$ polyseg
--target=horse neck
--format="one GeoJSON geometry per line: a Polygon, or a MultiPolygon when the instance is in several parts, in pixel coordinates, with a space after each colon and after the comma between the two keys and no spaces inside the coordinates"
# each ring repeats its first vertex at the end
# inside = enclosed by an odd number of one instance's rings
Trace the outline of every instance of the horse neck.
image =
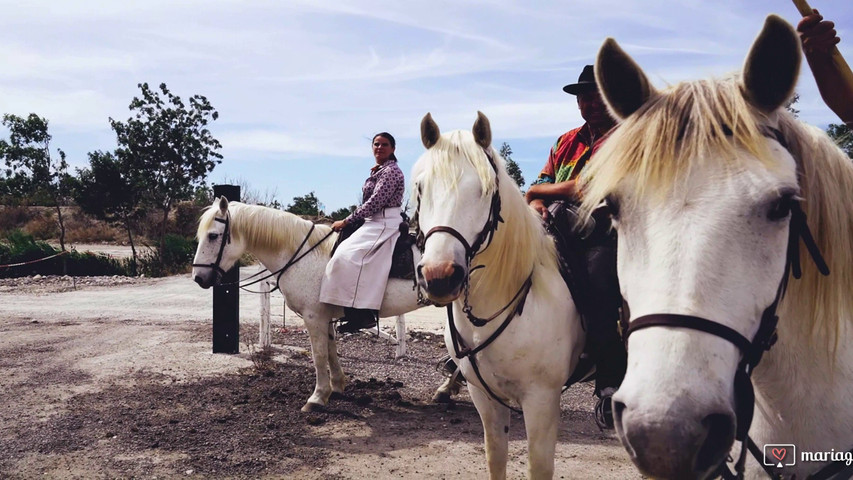
{"type": "Polygon", "coordinates": [[[295,260],[304,254],[306,255],[296,262],[296,266],[303,263],[318,263],[311,260],[319,260],[324,265],[328,260],[327,256],[323,254],[326,242],[335,242],[334,234],[323,241],[324,245],[319,245],[310,253],[306,253],[325,237],[326,233],[320,234],[316,227],[312,231],[311,222],[294,216],[293,218],[285,217],[281,220],[283,224],[272,227],[291,234],[279,237],[272,241],[265,239],[254,229],[254,234],[242,236],[246,251],[254,256],[270,271],[277,271],[283,267],[290,261],[295,260]],[[305,240],[309,234],[310,238],[305,240]]]}
{"type": "Polygon", "coordinates": [[[779,313],[778,340],[756,369],[753,376],[756,392],[756,440],[759,444],[778,442],[796,444],[799,449],[809,451],[845,450],[853,447],[853,349],[844,348],[853,340],[853,333],[845,321],[841,323],[836,346],[822,332],[805,332],[802,321],[815,313],[802,311],[795,299],[791,299],[779,313]]]}
{"type": "Polygon", "coordinates": [[[501,214],[504,220],[495,231],[491,244],[473,259],[471,268],[484,264],[486,268],[474,272],[471,284],[471,293],[470,298],[472,306],[481,305],[480,313],[489,308],[494,310],[496,304],[504,305],[514,297],[528,277],[533,273],[533,290],[544,281],[550,281],[554,274],[559,275],[553,241],[547,235],[539,220],[532,213],[521,195],[513,188],[502,187],[500,192],[502,209],[501,214]]]}

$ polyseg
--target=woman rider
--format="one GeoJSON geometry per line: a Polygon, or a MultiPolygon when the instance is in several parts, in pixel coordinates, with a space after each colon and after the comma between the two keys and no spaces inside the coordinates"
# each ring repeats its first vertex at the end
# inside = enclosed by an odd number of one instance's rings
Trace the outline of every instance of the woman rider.
{"type": "Polygon", "coordinates": [[[404,191],[404,177],[394,154],[396,141],[390,133],[383,132],[373,136],[372,145],[375,164],[363,186],[363,203],[348,217],[333,224],[332,229],[339,232],[346,226],[364,220],[364,224],[339,245],[326,267],[320,291],[320,301],[344,307],[345,316],[337,330],[341,333],[349,333],[376,325],[378,311],[381,305],[392,262],[392,255],[395,242],[399,235],[399,226],[401,222],[401,208],[404,191]]]}

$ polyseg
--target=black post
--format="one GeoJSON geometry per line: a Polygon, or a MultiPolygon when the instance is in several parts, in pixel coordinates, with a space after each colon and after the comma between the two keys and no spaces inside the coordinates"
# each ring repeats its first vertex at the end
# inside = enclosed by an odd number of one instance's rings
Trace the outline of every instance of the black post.
{"type": "MultiPolygon", "coordinates": [[[[234,354],[239,353],[239,285],[239,267],[235,266],[223,276],[220,283],[226,286],[214,285],[213,294],[213,353],[225,353],[234,354]]],[[[215,199],[225,196],[228,201],[240,201],[240,187],[236,185],[214,185],[213,190],[215,199]]]]}

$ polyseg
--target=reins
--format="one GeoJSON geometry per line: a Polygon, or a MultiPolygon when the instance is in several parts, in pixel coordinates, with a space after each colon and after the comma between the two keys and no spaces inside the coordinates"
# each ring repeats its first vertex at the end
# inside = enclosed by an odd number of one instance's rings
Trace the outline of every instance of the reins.
{"type": "Polygon", "coordinates": [[[301,250],[310,238],[317,224],[312,223],[311,227],[305,237],[286,263],[283,267],[257,280],[240,285],[240,288],[244,289],[247,287],[258,283],[274,276],[276,277],[276,288],[280,288],[278,284],[282,275],[291,267],[315,249],[331,236],[335,232],[333,231],[328,232],[325,236],[299,256],[297,256],[301,250]]]}

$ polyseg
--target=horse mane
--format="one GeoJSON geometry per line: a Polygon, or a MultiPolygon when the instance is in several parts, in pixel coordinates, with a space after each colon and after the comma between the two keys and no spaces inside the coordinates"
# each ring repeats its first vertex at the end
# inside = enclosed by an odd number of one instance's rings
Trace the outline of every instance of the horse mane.
{"type": "Polygon", "coordinates": [[[831,272],[827,278],[820,274],[805,249],[800,244],[803,279],[789,281],[787,294],[780,308],[798,319],[803,334],[812,339],[819,335],[836,347],[844,323],[853,321],[853,233],[853,163],[824,132],[800,122],[782,108],[768,116],[758,111],[745,100],[736,77],[686,82],[671,87],[649,101],[617,127],[582,174],[581,183],[585,195],[580,209],[586,217],[611,192],[624,182],[638,196],[649,195],[661,199],[681,187],[675,180],[686,175],[702,161],[722,162],[727,167],[750,157],[771,169],[776,165],[761,127],[775,120],[802,172],[800,183],[802,202],[811,230],[831,272]],[[751,157],[736,154],[739,147],[751,153],[751,157]]]}
{"type": "MultiPolygon", "coordinates": [[[[244,242],[249,250],[275,252],[287,249],[293,251],[301,244],[311,227],[312,223],[288,212],[263,206],[245,204],[238,202],[229,202],[228,207],[231,224],[231,235],[235,241],[244,242]]],[[[202,239],[211,226],[219,210],[215,205],[206,208],[200,219],[197,234],[198,240],[202,239]]],[[[305,251],[322,240],[331,230],[329,226],[317,224],[309,239],[301,250],[305,251]]],[[[314,251],[327,257],[331,254],[334,238],[317,246],[314,251]]]]}
{"type": "MultiPolygon", "coordinates": [[[[540,264],[557,269],[557,257],[554,242],[545,232],[540,220],[527,205],[514,180],[507,174],[504,160],[491,145],[488,152],[496,162],[501,208],[500,213],[505,222],[499,225],[492,241],[474,260],[472,266],[486,265],[485,269],[474,272],[471,277],[471,295],[490,293],[504,299],[514,296],[522,283],[532,271],[536,272],[533,267],[540,264]]],[[[476,144],[472,132],[457,130],[440,136],[438,142],[425,152],[421,160],[429,155],[431,170],[417,172],[414,176],[416,182],[427,188],[434,182],[442,182],[451,191],[458,188],[458,182],[463,173],[462,159],[476,171],[480,181],[482,197],[488,197],[494,193],[495,184],[490,164],[483,148],[476,144]]],[[[544,281],[538,281],[535,273],[532,289],[544,292],[544,281]]],[[[413,191],[413,203],[424,200],[416,197],[416,187],[413,191]]]]}

